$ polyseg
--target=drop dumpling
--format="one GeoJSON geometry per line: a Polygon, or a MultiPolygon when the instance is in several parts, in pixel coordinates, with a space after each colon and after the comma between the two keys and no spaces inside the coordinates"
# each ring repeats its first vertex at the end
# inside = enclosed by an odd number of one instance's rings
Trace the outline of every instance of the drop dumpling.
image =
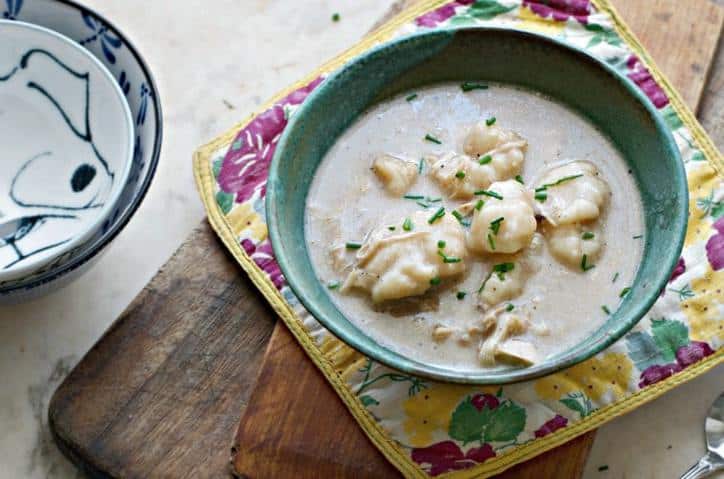
{"type": "Polygon", "coordinates": [[[372,170],[387,191],[394,196],[402,196],[409,190],[418,178],[418,166],[415,162],[387,154],[383,154],[374,159],[372,166],[372,170]]]}

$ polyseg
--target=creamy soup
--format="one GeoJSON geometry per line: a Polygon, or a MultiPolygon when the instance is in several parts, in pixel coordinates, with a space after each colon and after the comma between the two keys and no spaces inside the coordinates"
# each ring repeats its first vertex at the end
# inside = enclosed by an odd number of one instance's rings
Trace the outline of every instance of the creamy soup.
{"type": "Polygon", "coordinates": [[[569,109],[539,94],[501,85],[464,91],[459,84],[450,83],[417,89],[373,106],[341,135],[320,164],[307,198],[305,225],[307,245],[316,273],[342,314],[381,344],[421,362],[466,370],[531,365],[575,345],[600,326],[616,308],[634,279],[642,253],[644,228],[641,202],[633,176],[618,151],[593,125],[569,109]]]}

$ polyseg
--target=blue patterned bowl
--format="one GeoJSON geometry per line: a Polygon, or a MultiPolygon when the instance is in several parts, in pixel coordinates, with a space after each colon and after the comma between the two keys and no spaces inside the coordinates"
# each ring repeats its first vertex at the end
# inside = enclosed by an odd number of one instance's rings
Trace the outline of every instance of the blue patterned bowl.
{"type": "Polygon", "coordinates": [[[159,95],[150,70],[141,56],[120,30],[95,12],[70,0],[0,0],[0,19],[17,20],[45,27],[78,42],[99,60],[117,81],[126,97],[133,118],[135,131],[133,159],[129,176],[114,209],[100,229],[83,244],[68,251],[29,276],[0,283],[0,303],[11,303],[35,297],[69,283],[83,272],[99,257],[99,253],[112,241],[128,222],[139,206],[149,187],[159,159],[162,139],[162,115],[159,95]]]}

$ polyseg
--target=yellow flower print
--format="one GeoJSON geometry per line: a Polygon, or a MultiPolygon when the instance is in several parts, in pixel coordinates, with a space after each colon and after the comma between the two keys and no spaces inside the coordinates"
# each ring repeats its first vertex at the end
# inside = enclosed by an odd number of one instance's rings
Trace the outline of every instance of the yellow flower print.
{"type": "Polygon", "coordinates": [[[707,269],[703,276],[692,281],[691,286],[694,296],[681,303],[682,310],[689,320],[691,339],[711,343],[713,339],[721,341],[724,336],[724,284],[724,269],[719,271],[713,271],[708,264],[707,269]]]}
{"type": "Polygon", "coordinates": [[[364,365],[367,359],[361,354],[332,335],[327,335],[324,339],[320,347],[322,354],[330,361],[337,372],[345,381],[349,382],[351,376],[359,371],[364,365]]]}
{"type": "Polygon", "coordinates": [[[546,18],[536,15],[528,6],[520,7],[518,16],[520,21],[515,24],[518,28],[545,34],[552,36],[557,36],[564,28],[567,22],[561,22],[546,18]]]}
{"type": "Polygon", "coordinates": [[[266,239],[268,233],[266,225],[258,214],[254,211],[249,203],[241,203],[230,211],[226,218],[235,234],[239,236],[244,232],[244,237],[249,237],[257,242],[266,239]]]}
{"type": "Polygon", "coordinates": [[[409,444],[414,447],[424,447],[432,443],[436,431],[447,432],[452,413],[463,398],[474,393],[482,393],[495,394],[496,388],[492,387],[483,387],[473,389],[469,386],[438,383],[433,383],[427,388],[404,401],[403,406],[406,418],[402,425],[408,437],[409,444]]]}
{"type": "Polygon", "coordinates": [[[611,391],[614,397],[619,398],[627,391],[632,369],[632,362],[624,353],[606,353],[600,358],[596,357],[574,366],[562,372],[542,378],[536,382],[535,387],[536,392],[542,399],[557,400],[570,393],[580,391],[593,400],[600,400],[607,391],[611,391]]]}
{"type": "Polygon", "coordinates": [[[710,226],[711,218],[705,217],[696,204],[697,199],[704,197],[711,191],[716,188],[721,180],[714,169],[710,165],[702,163],[688,173],[689,203],[689,221],[684,245],[688,246],[698,242],[705,241],[711,235],[712,231],[710,226]]]}

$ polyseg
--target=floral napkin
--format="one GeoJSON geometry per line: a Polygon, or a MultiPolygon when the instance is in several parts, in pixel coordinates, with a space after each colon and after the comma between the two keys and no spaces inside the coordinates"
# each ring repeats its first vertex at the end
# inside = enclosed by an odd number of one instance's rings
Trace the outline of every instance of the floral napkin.
{"type": "Polygon", "coordinates": [[[542,453],[639,406],[722,362],[724,331],[724,161],[699,124],[606,0],[430,0],[403,14],[272,101],[260,113],[197,151],[194,164],[197,182],[212,226],[344,401],[369,438],[406,477],[486,477],[542,453]],[[559,38],[604,60],[630,78],[651,100],[671,129],[685,163],[690,194],[690,217],[683,253],[661,297],[639,324],[616,344],[592,358],[564,371],[537,380],[500,387],[465,386],[436,382],[395,371],[365,357],[335,338],[302,307],[280,272],[268,237],[264,206],[268,169],[277,143],[291,115],[326,75],[376,43],[419,30],[454,25],[492,25],[532,31],[559,38]]]}

